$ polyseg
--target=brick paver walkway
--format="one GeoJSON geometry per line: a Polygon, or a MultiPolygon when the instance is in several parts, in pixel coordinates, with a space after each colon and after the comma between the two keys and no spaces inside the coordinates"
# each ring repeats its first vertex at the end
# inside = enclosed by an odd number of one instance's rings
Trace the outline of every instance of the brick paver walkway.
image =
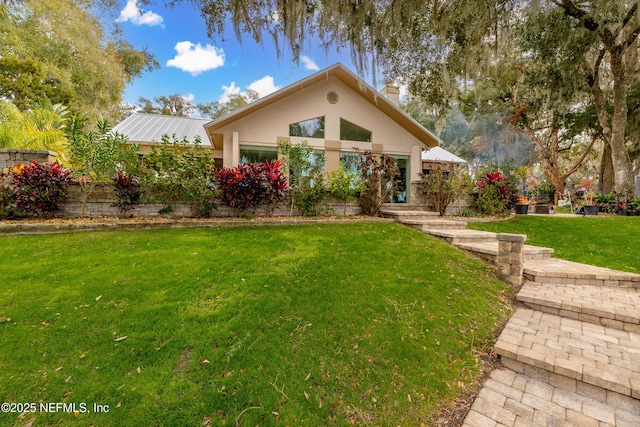
{"type": "Polygon", "coordinates": [[[521,426],[556,426],[601,427],[605,426],[636,427],[640,425],[640,401],[574,380],[558,374],[554,374],[537,368],[527,367],[524,373],[518,373],[506,368],[494,370],[478,395],[471,410],[465,420],[464,425],[468,427],[521,426]]]}
{"type": "MultiPolygon", "coordinates": [[[[525,281],[516,298],[525,306],[518,308],[503,330],[494,347],[504,367],[493,371],[476,398],[463,424],[467,427],[568,426],[591,427],[618,426],[640,426],[640,275],[551,258],[552,249],[526,246],[522,254],[525,281]]],[[[466,250],[476,253],[493,263],[498,250],[495,234],[467,230],[449,229],[445,222],[440,226],[428,225],[407,224],[466,250]]],[[[419,214],[410,217],[415,222],[419,214]]],[[[401,214],[396,219],[403,223],[401,214]]]]}

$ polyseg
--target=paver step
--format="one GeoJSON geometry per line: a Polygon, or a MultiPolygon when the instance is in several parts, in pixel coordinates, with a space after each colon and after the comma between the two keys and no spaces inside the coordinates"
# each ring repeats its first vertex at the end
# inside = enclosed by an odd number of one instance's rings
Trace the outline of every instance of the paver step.
{"type": "Polygon", "coordinates": [[[524,268],[523,272],[526,279],[531,281],[546,284],[567,284],[601,286],[614,286],[640,288],[640,274],[630,273],[558,259],[550,258],[551,259],[529,260],[524,262],[524,268]]]}
{"type": "Polygon", "coordinates": [[[493,370],[476,398],[464,422],[462,427],[527,426],[577,426],[584,427],[609,425],[619,427],[640,425],[640,401],[595,387],[555,374],[531,367],[526,367],[525,375],[506,369],[493,370]]]}
{"type": "Polygon", "coordinates": [[[532,366],[636,399],[640,398],[640,334],[607,327],[526,308],[518,308],[503,330],[495,346],[496,353],[501,355],[504,366],[522,374],[525,365],[532,366]]]}
{"type": "Polygon", "coordinates": [[[534,282],[526,282],[517,295],[517,299],[533,309],[565,317],[576,319],[640,334],[640,290],[633,288],[609,287],[582,285],[568,285],[542,284],[534,282]]]}
{"type": "Polygon", "coordinates": [[[478,231],[476,230],[462,229],[444,230],[436,229],[424,229],[423,231],[428,234],[439,238],[451,244],[467,243],[474,242],[490,242],[495,241],[497,244],[497,234],[492,232],[478,231]]]}
{"type": "MultiPolygon", "coordinates": [[[[455,246],[461,249],[472,252],[493,263],[495,263],[499,252],[499,245],[497,241],[482,241],[480,242],[468,242],[454,243],[455,246]]],[[[554,250],[553,248],[547,248],[529,245],[524,245],[523,250],[523,260],[544,259],[548,258],[553,254],[554,250]]]]}
{"type": "Polygon", "coordinates": [[[419,210],[407,210],[385,209],[380,210],[381,215],[388,218],[392,218],[399,221],[406,220],[434,219],[439,217],[439,212],[430,212],[419,210]]]}
{"type": "Polygon", "coordinates": [[[381,210],[400,211],[424,211],[422,204],[402,203],[386,203],[382,206],[381,210]]]}
{"type": "Polygon", "coordinates": [[[420,231],[429,230],[441,230],[462,229],[466,229],[466,222],[462,221],[451,220],[437,219],[402,219],[401,223],[411,227],[420,231]]]}

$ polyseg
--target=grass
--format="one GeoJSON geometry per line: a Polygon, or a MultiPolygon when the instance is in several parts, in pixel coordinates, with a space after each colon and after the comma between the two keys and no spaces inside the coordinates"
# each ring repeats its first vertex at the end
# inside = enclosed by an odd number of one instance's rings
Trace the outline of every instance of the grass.
{"type": "Polygon", "coordinates": [[[36,425],[297,425],[426,425],[442,403],[453,398],[475,378],[480,364],[477,351],[490,345],[495,330],[509,314],[505,284],[496,280],[492,269],[425,235],[390,223],[367,224],[253,227],[242,228],[70,234],[0,238],[0,335],[0,400],[16,403],[51,402],[86,404],[88,412],[0,413],[0,425],[22,425],[34,419],[36,425]],[[93,412],[94,403],[109,406],[109,413],[93,412]]]}
{"type": "Polygon", "coordinates": [[[578,215],[571,217],[517,215],[514,219],[505,222],[485,223],[469,223],[467,228],[496,232],[526,234],[528,244],[546,247],[550,247],[555,249],[554,257],[562,259],[636,273],[640,273],[640,218],[604,215],[582,217],[578,215]]]}

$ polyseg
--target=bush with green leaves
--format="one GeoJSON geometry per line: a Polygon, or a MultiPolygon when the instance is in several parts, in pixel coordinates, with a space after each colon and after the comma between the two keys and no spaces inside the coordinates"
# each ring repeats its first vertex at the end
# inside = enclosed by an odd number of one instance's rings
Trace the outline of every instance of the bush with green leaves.
{"type": "Polygon", "coordinates": [[[332,209],[324,203],[329,199],[329,192],[327,188],[326,175],[321,171],[314,171],[303,176],[295,190],[295,202],[296,206],[299,210],[301,215],[306,216],[317,216],[330,213],[332,209]]]}
{"type": "Polygon", "coordinates": [[[329,195],[326,185],[326,179],[324,175],[324,165],[325,161],[324,154],[316,153],[306,140],[292,146],[289,141],[278,141],[278,148],[283,166],[288,171],[291,199],[291,214],[295,205],[303,216],[315,216],[322,213],[322,203],[327,201],[329,195]]]}
{"type": "Polygon", "coordinates": [[[537,203],[554,203],[555,191],[554,185],[546,181],[543,181],[538,184],[533,186],[529,190],[529,194],[530,198],[534,198],[537,203]]]}
{"type": "Polygon", "coordinates": [[[35,216],[41,218],[49,218],[55,216],[60,210],[67,196],[67,187],[71,179],[69,171],[56,163],[39,163],[35,160],[26,165],[20,164],[12,169],[11,176],[12,180],[10,186],[15,195],[16,206],[21,214],[27,216],[35,216]]]}
{"type": "Polygon", "coordinates": [[[383,154],[379,156],[375,155],[371,150],[362,150],[355,148],[353,149],[358,155],[356,166],[364,185],[364,189],[360,193],[359,201],[363,215],[378,216],[383,204],[389,201],[398,192],[400,171],[394,158],[388,155],[383,154]]]}
{"type": "Polygon", "coordinates": [[[330,171],[328,175],[328,188],[332,197],[333,197],[344,204],[344,208],[343,215],[346,215],[347,203],[356,199],[360,192],[364,190],[364,184],[360,176],[350,167],[346,166],[344,162],[340,162],[337,170],[330,171]]]}
{"type": "Polygon", "coordinates": [[[0,219],[8,219],[13,217],[17,215],[17,209],[16,204],[15,193],[5,181],[6,175],[0,172],[0,219]]]}
{"type": "Polygon", "coordinates": [[[199,138],[191,145],[185,140],[181,141],[164,136],[160,144],[152,147],[152,151],[144,156],[143,178],[145,183],[153,190],[153,195],[148,197],[150,201],[163,203],[166,205],[163,212],[171,212],[175,218],[177,204],[181,202],[190,204],[196,216],[207,217],[211,215],[216,206],[215,202],[218,192],[215,182],[214,158],[210,150],[201,146],[199,138]]]}
{"type": "Polygon", "coordinates": [[[71,162],[74,177],[78,182],[83,194],[81,212],[83,218],[88,197],[99,183],[111,183],[120,170],[132,175],[137,171],[139,160],[138,154],[139,146],[135,144],[128,144],[125,136],[116,132],[111,132],[111,127],[106,121],[98,122],[96,131],[86,130],[86,122],[74,117],[69,122],[66,129],[66,133],[71,150],[71,162]]]}
{"type": "Polygon", "coordinates": [[[453,202],[456,197],[460,197],[469,191],[471,187],[470,179],[467,174],[457,170],[452,171],[442,166],[437,165],[434,169],[432,169],[426,174],[420,174],[422,185],[422,191],[426,198],[440,215],[445,215],[448,206],[453,202]]]}

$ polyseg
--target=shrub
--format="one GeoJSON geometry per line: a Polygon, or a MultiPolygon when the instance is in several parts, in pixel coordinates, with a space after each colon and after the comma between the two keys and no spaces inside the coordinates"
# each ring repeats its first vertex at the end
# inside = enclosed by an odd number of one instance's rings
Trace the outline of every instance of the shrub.
{"type": "Polygon", "coordinates": [[[326,183],[325,174],[319,170],[302,177],[295,191],[295,203],[303,216],[317,216],[323,213],[319,205],[328,199],[328,193],[326,183]]]}
{"type": "Polygon", "coordinates": [[[305,140],[293,146],[289,141],[278,141],[278,148],[283,166],[288,174],[290,189],[290,214],[292,214],[294,205],[298,208],[304,216],[312,216],[317,214],[319,210],[316,205],[327,199],[327,194],[324,182],[323,169],[324,171],[324,155],[316,153],[311,145],[305,140]]]}
{"type": "Polygon", "coordinates": [[[398,179],[400,171],[396,164],[395,159],[387,155],[382,155],[378,158],[371,150],[362,150],[355,148],[353,149],[358,155],[356,166],[364,184],[364,190],[360,192],[359,202],[362,208],[362,213],[366,215],[377,216],[383,204],[391,199],[397,192],[400,182],[398,179]]]}
{"type": "Polygon", "coordinates": [[[136,175],[126,173],[123,171],[119,171],[116,177],[112,178],[117,199],[117,202],[112,205],[118,207],[120,215],[124,216],[129,211],[135,208],[140,202],[142,193],[140,189],[140,183],[136,175]]]}
{"type": "Polygon", "coordinates": [[[67,127],[66,132],[71,149],[73,171],[83,193],[81,216],[84,216],[85,208],[89,195],[93,192],[97,184],[110,182],[115,174],[122,170],[128,173],[134,173],[138,166],[138,146],[134,144],[128,144],[125,136],[121,134],[112,132],[109,123],[105,121],[97,123],[97,132],[86,131],[84,121],[72,117],[67,127]]]}
{"type": "Polygon", "coordinates": [[[421,174],[422,187],[422,191],[426,198],[432,204],[434,208],[441,216],[445,214],[448,207],[453,200],[468,191],[470,187],[468,175],[460,173],[451,174],[449,170],[443,170],[441,166],[437,166],[427,174],[421,174]]]}
{"type": "Polygon", "coordinates": [[[186,140],[181,141],[175,140],[171,141],[165,136],[162,140],[159,148],[153,147],[152,152],[145,155],[143,174],[144,179],[154,191],[154,196],[148,198],[153,201],[159,201],[166,204],[164,211],[169,212],[175,217],[178,202],[182,201],[191,204],[197,216],[210,216],[211,210],[215,208],[214,200],[217,194],[217,189],[213,181],[214,173],[214,160],[211,150],[200,147],[200,141],[196,140],[193,147],[189,147],[186,140]]]}
{"type": "Polygon", "coordinates": [[[328,176],[328,184],[329,190],[332,196],[343,203],[344,203],[344,214],[346,217],[346,206],[349,201],[355,200],[359,193],[365,188],[361,178],[351,168],[346,166],[343,162],[340,162],[339,169],[331,171],[328,176]]]}
{"type": "Polygon", "coordinates": [[[286,178],[282,172],[281,167],[282,165],[280,161],[271,162],[267,161],[262,164],[263,174],[263,185],[265,189],[264,197],[263,201],[267,209],[267,215],[271,216],[273,213],[277,204],[284,200],[287,193],[288,184],[286,178]]]}
{"type": "Polygon", "coordinates": [[[239,210],[244,215],[249,208],[259,206],[266,194],[266,186],[264,183],[264,164],[256,163],[251,164],[243,163],[234,168],[225,168],[219,169],[216,173],[216,177],[220,192],[220,202],[225,205],[239,210]]]}
{"type": "Polygon", "coordinates": [[[0,173],[0,219],[6,219],[14,217],[17,213],[16,208],[16,202],[15,193],[9,186],[5,181],[6,174],[0,173]]]}
{"type": "Polygon", "coordinates": [[[495,215],[504,213],[512,206],[517,194],[513,181],[504,176],[498,169],[481,174],[475,185],[475,196],[476,194],[475,206],[479,211],[486,215],[495,215]]]}
{"type": "Polygon", "coordinates": [[[530,196],[534,197],[537,203],[553,203],[555,194],[555,189],[553,185],[548,182],[544,181],[530,188],[530,196]]]}
{"type": "Polygon", "coordinates": [[[59,212],[63,203],[67,196],[66,190],[70,180],[70,172],[56,163],[39,163],[34,160],[27,166],[20,164],[13,169],[12,176],[11,189],[15,192],[16,206],[21,213],[29,216],[46,217],[52,217],[59,212]]]}

